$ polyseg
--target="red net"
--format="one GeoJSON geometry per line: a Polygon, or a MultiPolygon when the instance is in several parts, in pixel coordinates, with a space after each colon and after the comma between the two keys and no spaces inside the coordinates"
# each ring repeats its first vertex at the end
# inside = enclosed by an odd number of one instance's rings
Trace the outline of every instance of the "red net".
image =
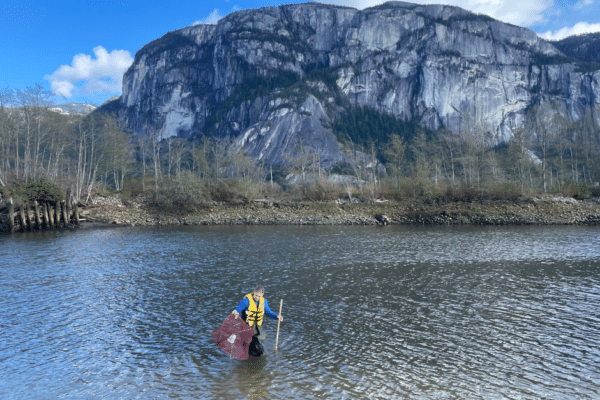
{"type": "Polygon", "coordinates": [[[230,314],[220,327],[212,332],[212,337],[218,347],[233,358],[240,360],[246,360],[249,356],[248,350],[254,332],[252,327],[251,327],[240,318],[235,318],[234,314],[230,314]]]}

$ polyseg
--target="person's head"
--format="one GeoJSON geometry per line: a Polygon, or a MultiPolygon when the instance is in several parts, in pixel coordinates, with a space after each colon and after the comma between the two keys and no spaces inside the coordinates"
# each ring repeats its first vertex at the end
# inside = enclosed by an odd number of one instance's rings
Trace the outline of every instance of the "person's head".
{"type": "Polygon", "coordinates": [[[253,298],[255,302],[258,302],[264,295],[264,293],[265,291],[263,286],[258,286],[254,289],[253,294],[253,298]]]}

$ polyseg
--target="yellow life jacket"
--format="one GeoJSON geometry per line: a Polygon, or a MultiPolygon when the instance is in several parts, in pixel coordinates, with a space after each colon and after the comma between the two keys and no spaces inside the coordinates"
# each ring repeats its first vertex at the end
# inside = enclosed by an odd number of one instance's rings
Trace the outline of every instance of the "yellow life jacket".
{"type": "Polygon", "coordinates": [[[261,326],[263,320],[264,312],[264,298],[261,297],[257,306],[252,296],[252,292],[246,296],[249,300],[249,304],[248,315],[246,321],[251,327],[256,321],[257,326],[261,326]]]}

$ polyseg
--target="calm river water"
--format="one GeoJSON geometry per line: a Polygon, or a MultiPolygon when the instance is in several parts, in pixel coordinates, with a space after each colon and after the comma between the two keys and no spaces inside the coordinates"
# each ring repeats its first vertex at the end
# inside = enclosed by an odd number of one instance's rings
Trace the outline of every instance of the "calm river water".
{"type": "Polygon", "coordinates": [[[596,227],[261,227],[120,228],[23,234],[0,238],[0,399],[314,399],[600,399],[600,229],[596,227]],[[275,349],[276,321],[268,319],[263,325],[265,357],[239,361],[230,358],[215,347],[210,335],[256,284],[264,284],[270,306],[276,313],[283,298],[283,316],[277,353],[275,349]]]}

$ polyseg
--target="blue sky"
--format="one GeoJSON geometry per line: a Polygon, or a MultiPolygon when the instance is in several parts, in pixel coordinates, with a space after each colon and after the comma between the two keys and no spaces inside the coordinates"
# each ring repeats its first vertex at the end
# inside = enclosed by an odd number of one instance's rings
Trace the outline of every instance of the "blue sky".
{"type": "MultiPolygon", "coordinates": [[[[194,1],[184,0],[170,1],[148,0],[113,1],[105,0],[33,1],[13,0],[0,3],[0,20],[0,88],[21,89],[40,83],[48,90],[54,92],[54,102],[85,102],[99,105],[110,97],[121,94],[121,77],[131,63],[136,52],[144,45],[168,32],[196,23],[215,23],[224,16],[237,10],[303,2],[295,0],[212,0],[194,1]]],[[[503,21],[530,28],[541,36],[550,39],[558,39],[574,34],[600,31],[600,0],[413,0],[414,3],[440,3],[456,5],[475,12],[486,14],[503,21]]],[[[320,0],[325,3],[349,6],[361,9],[383,3],[379,0],[320,0]]]]}

